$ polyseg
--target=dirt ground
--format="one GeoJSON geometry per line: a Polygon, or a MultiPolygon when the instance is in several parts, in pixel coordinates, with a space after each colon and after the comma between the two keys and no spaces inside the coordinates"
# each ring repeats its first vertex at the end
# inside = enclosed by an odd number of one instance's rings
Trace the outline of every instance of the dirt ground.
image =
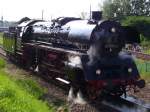
{"type": "Polygon", "coordinates": [[[141,89],[140,88],[138,92],[134,92],[132,91],[128,92],[128,94],[136,97],[140,99],[146,101],[144,102],[150,103],[150,82],[146,81],[146,84],[144,88],[141,89]]]}

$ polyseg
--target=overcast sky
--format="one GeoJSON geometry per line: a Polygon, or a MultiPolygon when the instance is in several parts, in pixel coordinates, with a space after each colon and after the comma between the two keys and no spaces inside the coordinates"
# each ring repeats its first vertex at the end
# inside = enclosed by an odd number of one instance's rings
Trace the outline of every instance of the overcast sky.
{"type": "Polygon", "coordinates": [[[23,17],[37,18],[41,18],[42,12],[43,9],[44,11],[44,19],[49,20],[52,18],[58,17],[61,16],[74,16],[79,17],[79,16],[83,11],[85,12],[89,12],[90,8],[90,4],[91,4],[92,10],[99,10],[98,4],[103,4],[103,1],[105,0],[0,0],[1,5],[0,8],[0,17],[3,15],[4,20],[12,21],[16,21],[21,19],[23,17]]]}

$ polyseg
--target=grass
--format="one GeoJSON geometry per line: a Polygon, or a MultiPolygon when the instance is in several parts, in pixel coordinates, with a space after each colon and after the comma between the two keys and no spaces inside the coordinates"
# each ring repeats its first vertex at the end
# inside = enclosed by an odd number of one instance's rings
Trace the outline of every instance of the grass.
{"type": "Polygon", "coordinates": [[[4,68],[6,64],[4,60],[1,58],[0,59],[0,69],[4,68]]]}
{"type": "Polygon", "coordinates": [[[45,91],[46,90],[44,90],[32,79],[19,79],[15,80],[15,82],[18,86],[24,90],[26,90],[29,94],[30,92],[30,96],[31,95],[38,99],[38,98],[42,97],[42,96],[45,91]]]}
{"type": "Polygon", "coordinates": [[[31,79],[16,79],[9,76],[10,75],[6,73],[3,68],[5,67],[5,61],[1,59],[0,60],[0,112],[53,112],[55,111],[53,107],[48,104],[47,102],[40,100],[40,97],[44,94],[45,90],[39,86],[36,82],[31,79]]]}
{"type": "Polygon", "coordinates": [[[0,33],[0,45],[4,44],[3,43],[3,33],[0,33]]]}

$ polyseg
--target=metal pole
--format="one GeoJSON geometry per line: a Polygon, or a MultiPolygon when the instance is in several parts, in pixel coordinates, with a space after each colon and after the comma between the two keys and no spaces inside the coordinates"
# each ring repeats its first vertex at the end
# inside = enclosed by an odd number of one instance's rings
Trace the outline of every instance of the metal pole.
{"type": "Polygon", "coordinates": [[[1,17],[2,27],[4,26],[3,18],[3,14],[1,17]]]}
{"type": "Polygon", "coordinates": [[[43,21],[44,11],[44,10],[42,10],[42,19],[43,21]]]}
{"type": "Polygon", "coordinates": [[[90,20],[92,19],[91,15],[92,17],[91,10],[91,3],[90,6],[90,20]]]}

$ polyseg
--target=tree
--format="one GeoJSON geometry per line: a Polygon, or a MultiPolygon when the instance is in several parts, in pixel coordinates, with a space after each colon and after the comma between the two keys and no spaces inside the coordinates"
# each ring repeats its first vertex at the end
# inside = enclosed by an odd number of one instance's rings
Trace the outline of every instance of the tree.
{"type": "Polygon", "coordinates": [[[113,5],[112,0],[106,0],[103,5],[103,14],[104,18],[110,19],[114,18],[115,10],[113,10],[114,6],[113,5]]]}
{"type": "Polygon", "coordinates": [[[125,16],[126,16],[130,15],[131,5],[130,4],[130,0],[106,0],[104,3],[103,7],[104,17],[110,19],[116,19],[120,20],[121,19],[125,16]]]}
{"type": "Polygon", "coordinates": [[[131,11],[132,15],[134,15],[141,16],[145,14],[145,6],[146,0],[131,0],[131,7],[132,5],[131,11]]]}
{"type": "Polygon", "coordinates": [[[120,0],[120,4],[121,12],[123,16],[127,16],[131,14],[131,9],[130,0],[120,0]]]}
{"type": "Polygon", "coordinates": [[[150,0],[146,0],[144,13],[146,14],[144,15],[150,16],[150,0]]]}
{"type": "Polygon", "coordinates": [[[150,0],[106,0],[103,5],[103,7],[104,17],[110,19],[115,19],[120,20],[127,16],[133,15],[134,16],[150,16],[150,0]]]}

